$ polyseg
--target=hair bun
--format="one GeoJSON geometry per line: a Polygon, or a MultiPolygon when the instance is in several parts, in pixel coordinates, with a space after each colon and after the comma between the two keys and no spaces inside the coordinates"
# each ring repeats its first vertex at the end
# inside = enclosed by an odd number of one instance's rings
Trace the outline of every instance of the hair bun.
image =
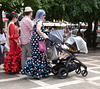
{"type": "Polygon", "coordinates": [[[10,18],[10,14],[6,14],[6,18],[10,19],[8,18],[10,18]]]}
{"type": "Polygon", "coordinates": [[[9,21],[16,17],[17,19],[18,17],[18,15],[14,12],[13,12],[9,14],[6,14],[6,18],[10,19],[9,20],[9,21]]]}
{"type": "Polygon", "coordinates": [[[6,17],[10,20],[12,20],[13,16],[14,17],[13,13],[9,13],[11,14],[6,14],[6,17]]]}

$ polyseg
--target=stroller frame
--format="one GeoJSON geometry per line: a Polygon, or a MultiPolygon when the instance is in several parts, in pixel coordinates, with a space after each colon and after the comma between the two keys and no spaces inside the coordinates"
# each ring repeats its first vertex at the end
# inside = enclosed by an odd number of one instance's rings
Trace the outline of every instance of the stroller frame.
{"type": "Polygon", "coordinates": [[[62,52],[68,53],[69,55],[67,57],[63,59],[59,59],[59,58],[56,60],[52,60],[52,64],[55,64],[52,69],[52,72],[55,76],[56,74],[59,78],[63,79],[67,78],[68,74],[73,71],[76,70],[74,71],[78,74],[82,74],[83,77],[87,76],[88,72],[87,70],[87,66],[82,63],[82,62],[77,59],[75,54],[78,53],[78,54],[81,52],[74,52],[70,50],[66,49],[64,49],[59,45],[55,43],[51,42],[54,46],[55,44],[55,46],[57,50],[57,51],[62,52]]]}

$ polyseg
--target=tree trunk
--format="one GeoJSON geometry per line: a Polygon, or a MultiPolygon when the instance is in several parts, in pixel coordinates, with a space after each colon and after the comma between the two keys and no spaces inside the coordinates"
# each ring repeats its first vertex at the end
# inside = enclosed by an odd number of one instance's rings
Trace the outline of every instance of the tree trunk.
{"type": "Polygon", "coordinates": [[[87,35],[87,45],[88,47],[92,47],[92,22],[88,22],[87,35]]]}
{"type": "Polygon", "coordinates": [[[96,33],[98,21],[97,19],[94,24],[94,28],[93,35],[93,46],[95,49],[96,45],[96,40],[97,36],[96,33]]]}
{"type": "Polygon", "coordinates": [[[3,7],[1,5],[0,12],[0,33],[4,32],[3,31],[3,24],[2,17],[2,13],[3,7]]]}

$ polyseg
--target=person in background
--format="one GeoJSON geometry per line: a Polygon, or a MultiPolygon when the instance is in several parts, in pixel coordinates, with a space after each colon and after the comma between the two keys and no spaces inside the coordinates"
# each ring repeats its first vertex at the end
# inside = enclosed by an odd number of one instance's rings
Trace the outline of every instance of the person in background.
{"type": "Polygon", "coordinates": [[[53,30],[51,26],[49,29],[49,33],[50,32],[53,30]]]}
{"type": "Polygon", "coordinates": [[[69,26],[69,35],[72,36],[72,26],[69,26]]]}
{"type": "Polygon", "coordinates": [[[4,59],[1,47],[1,43],[0,45],[0,66],[4,61],[4,59]]]}
{"type": "MultiPolygon", "coordinates": [[[[0,39],[1,49],[2,54],[3,53],[6,41],[6,36],[4,31],[3,30],[1,34],[0,32],[0,39]]],[[[3,27],[3,29],[4,29],[4,28],[3,27]]]]}
{"type": "Polygon", "coordinates": [[[10,51],[9,50],[9,47],[7,43],[7,30],[4,26],[3,31],[3,32],[6,38],[6,41],[4,47],[4,53],[3,51],[4,58],[6,56],[6,52],[10,51]]]}
{"type": "Polygon", "coordinates": [[[43,40],[48,38],[48,37],[44,32],[44,28],[42,22],[45,18],[45,11],[43,9],[39,9],[36,14],[35,20],[35,24],[33,30],[33,34],[31,40],[32,53],[31,53],[32,55],[30,60],[26,61],[26,65],[27,64],[24,68],[25,69],[22,69],[20,73],[23,74],[25,74],[29,76],[34,78],[41,79],[42,77],[46,77],[50,74],[52,70],[51,71],[51,66],[47,60],[47,57],[46,57],[44,52],[39,51],[39,43],[37,42],[41,41],[45,41],[43,40]]]}
{"type": "Polygon", "coordinates": [[[21,14],[18,19],[19,23],[19,37],[21,34],[20,24],[23,17],[21,14]]]}
{"type": "Polygon", "coordinates": [[[80,30],[82,29],[82,27],[81,25],[78,29],[77,36],[81,36],[83,39],[83,36],[80,30]]]}
{"type": "Polygon", "coordinates": [[[50,35],[48,34],[52,31],[52,27],[48,27],[45,31],[46,35],[50,35]]]}
{"type": "Polygon", "coordinates": [[[25,61],[27,61],[27,54],[30,58],[31,56],[31,46],[30,42],[32,34],[33,26],[33,22],[31,20],[32,15],[32,11],[33,11],[31,7],[25,7],[25,12],[24,10],[25,16],[26,17],[23,17],[20,24],[21,32],[21,38],[22,50],[22,54],[21,63],[22,69],[25,65],[25,61]]]}
{"type": "Polygon", "coordinates": [[[21,69],[21,47],[17,46],[20,44],[19,35],[19,30],[18,25],[17,27],[14,23],[18,22],[17,21],[18,16],[16,16],[18,15],[14,12],[11,13],[6,15],[6,16],[9,20],[8,28],[7,33],[7,42],[9,46],[10,50],[10,51],[6,53],[7,55],[5,58],[4,62],[4,66],[3,70],[5,70],[5,72],[12,73],[10,72],[16,73],[20,71],[21,69]]]}
{"type": "Polygon", "coordinates": [[[3,52],[4,54],[4,49],[6,41],[6,38],[4,32],[0,33],[0,63],[1,65],[4,61],[4,57],[3,52]]]}

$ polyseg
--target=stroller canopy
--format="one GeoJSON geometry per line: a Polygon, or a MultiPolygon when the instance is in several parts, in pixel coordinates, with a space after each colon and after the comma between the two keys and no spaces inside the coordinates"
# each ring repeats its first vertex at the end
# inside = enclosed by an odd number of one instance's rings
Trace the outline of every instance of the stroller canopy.
{"type": "Polygon", "coordinates": [[[80,36],[75,36],[77,37],[70,37],[64,42],[67,43],[71,45],[75,42],[77,47],[77,50],[84,53],[88,53],[88,51],[86,43],[80,36]]]}
{"type": "Polygon", "coordinates": [[[48,36],[50,39],[51,40],[56,43],[58,44],[63,42],[63,40],[64,30],[57,30],[50,32],[48,35],[48,36]]]}

